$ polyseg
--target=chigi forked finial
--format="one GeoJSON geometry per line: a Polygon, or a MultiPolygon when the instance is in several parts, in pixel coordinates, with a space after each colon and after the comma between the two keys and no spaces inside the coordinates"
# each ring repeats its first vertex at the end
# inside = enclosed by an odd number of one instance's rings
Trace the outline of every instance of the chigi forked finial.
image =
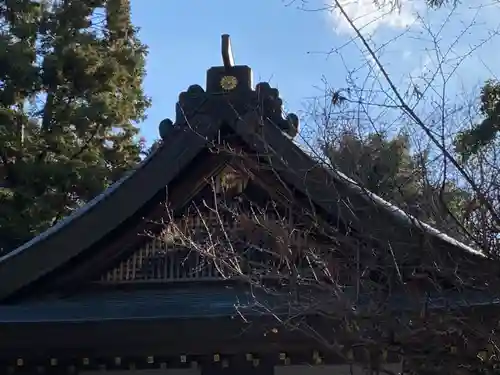
{"type": "Polygon", "coordinates": [[[223,34],[221,38],[222,38],[221,49],[223,64],[226,70],[231,69],[234,65],[234,59],[232,51],[230,36],[227,34],[223,34]]]}

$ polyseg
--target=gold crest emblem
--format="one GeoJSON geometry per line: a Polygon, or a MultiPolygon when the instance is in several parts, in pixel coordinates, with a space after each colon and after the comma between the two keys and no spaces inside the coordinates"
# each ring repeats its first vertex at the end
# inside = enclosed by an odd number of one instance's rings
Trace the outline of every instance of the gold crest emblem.
{"type": "Polygon", "coordinates": [[[238,81],[235,76],[225,76],[221,78],[220,84],[221,88],[226,91],[230,91],[237,87],[238,81]]]}

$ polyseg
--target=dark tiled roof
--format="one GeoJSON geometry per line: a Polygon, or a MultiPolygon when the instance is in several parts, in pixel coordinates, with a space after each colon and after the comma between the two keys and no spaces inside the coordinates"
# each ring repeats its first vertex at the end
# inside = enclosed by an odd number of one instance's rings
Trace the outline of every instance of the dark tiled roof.
{"type": "MultiPolygon", "coordinates": [[[[112,291],[95,294],[85,294],[63,299],[48,299],[0,306],[0,323],[82,322],[114,320],[167,319],[185,319],[212,318],[237,316],[252,317],[272,314],[306,314],[313,311],[304,301],[294,306],[290,303],[292,299],[287,295],[271,295],[259,290],[242,289],[229,287],[208,287],[191,288],[187,287],[158,290],[112,291]]],[[[500,299],[472,292],[431,296],[424,300],[417,300],[406,295],[394,295],[383,304],[396,312],[412,310],[419,311],[425,303],[428,309],[458,308],[472,306],[500,304],[500,299]]],[[[362,313],[364,308],[372,302],[367,298],[360,298],[355,305],[356,309],[362,313]]],[[[324,301],[328,300],[329,296],[324,296],[324,301]]],[[[346,289],[346,295],[351,294],[346,289]]],[[[328,308],[326,301],[324,308],[328,308]]]]}
{"type": "Polygon", "coordinates": [[[154,319],[216,317],[236,315],[239,308],[251,311],[256,302],[250,293],[227,288],[199,289],[179,288],[181,289],[151,290],[139,290],[131,292],[116,291],[96,294],[80,295],[64,299],[54,299],[26,302],[14,305],[8,305],[0,306],[0,322],[51,322],[74,321],[116,320],[125,319],[154,319]]]}

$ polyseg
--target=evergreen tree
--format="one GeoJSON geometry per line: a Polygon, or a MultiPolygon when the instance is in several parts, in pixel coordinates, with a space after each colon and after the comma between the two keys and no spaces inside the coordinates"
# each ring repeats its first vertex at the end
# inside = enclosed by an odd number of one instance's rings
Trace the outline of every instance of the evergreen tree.
{"type": "Polygon", "coordinates": [[[479,112],[480,110],[481,120],[470,128],[460,133],[456,139],[456,150],[465,162],[472,156],[476,155],[481,151],[494,144],[500,131],[500,81],[496,80],[487,80],[481,90],[479,112]]]}
{"type": "Polygon", "coordinates": [[[426,153],[412,153],[409,140],[404,136],[398,136],[391,139],[382,134],[370,134],[363,138],[351,132],[345,132],[339,135],[339,141],[324,146],[325,153],[332,165],[369,191],[378,195],[394,205],[403,209],[415,217],[455,236],[460,236],[462,229],[457,223],[463,221],[463,210],[469,199],[469,195],[448,180],[444,186],[440,183],[432,180],[426,167],[428,161],[426,153]]]}
{"type": "Polygon", "coordinates": [[[138,137],[138,130],[135,124],[143,119],[150,103],[142,89],[146,48],[137,38],[135,29],[130,23],[130,6],[128,0],[0,0],[0,251],[8,251],[50,226],[98,194],[139,161],[144,145],[138,137]]]}

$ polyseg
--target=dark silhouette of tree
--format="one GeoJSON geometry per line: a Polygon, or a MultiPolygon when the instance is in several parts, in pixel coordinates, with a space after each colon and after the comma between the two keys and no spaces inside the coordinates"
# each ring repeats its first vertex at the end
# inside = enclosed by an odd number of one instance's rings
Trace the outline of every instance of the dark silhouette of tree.
{"type": "Polygon", "coordinates": [[[145,144],[138,138],[138,129],[134,124],[142,120],[150,103],[141,86],[145,71],[146,46],[141,44],[130,21],[130,6],[128,0],[64,0],[59,2],[27,0],[0,0],[0,249],[5,252],[49,227],[98,194],[139,161],[145,144]]]}

